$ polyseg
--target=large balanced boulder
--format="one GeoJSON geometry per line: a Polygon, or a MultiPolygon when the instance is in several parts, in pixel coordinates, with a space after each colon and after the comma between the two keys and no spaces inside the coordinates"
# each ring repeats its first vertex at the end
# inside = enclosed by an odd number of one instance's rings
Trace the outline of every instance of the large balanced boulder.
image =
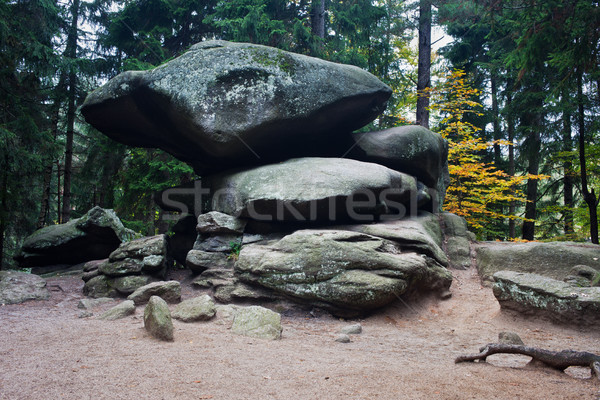
{"type": "Polygon", "coordinates": [[[8,271],[0,271],[0,305],[5,304],[18,304],[30,300],[44,300],[49,299],[50,295],[46,287],[46,281],[42,278],[36,275],[24,273],[25,272],[6,270],[8,271]]]}
{"type": "Polygon", "coordinates": [[[415,210],[429,199],[424,187],[413,177],[377,164],[341,158],[328,158],[306,157],[275,164],[266,165],[246,170],[222,173],[208,177],[207,182],[212,194],[211,209],[224,213],[259,221],[342,221],[371,222],[381,215],[398,219],[406,216],[411,207],[415,210]]]}
{"type": "Polygon", "coordinates": [[[588,243],[562,242],[554,242],[544,243],[538,242],[518,243],[482,242],[475,245],[477,257],[478,270],[483,279],[490,281],[495,273],[502,270],[539,274],[558,280],[563,280],[570,275],[572,268],[577,265],[586,265],[600,271],[600,246],[588,243]]]}
{"type": "Polygon", "coordinates": [[[327,309],[339,316],[355,316],[390,303],[402,295],[421,289],[432,291],[448,290],[452,280],[451,274],[433,258],[405,250],[396,242],[357,232],[334,230],[307,229],[297,231],[274,243],[245,245],[241,250],[235,269],[240,280],[253,285],[258,285],[299,301],[327,309]]]}
{"type": "Polygon", "coordinates": [[[553,279],[542,275],[509,271],[499,271],[493,275],[495,282],[493,288],[493,292],[502,308],[515,311],[521,314],[543,316],[559,322],[575,325],[600,325],[600,287],[583,287],[553,279]]]}
{"type": "Polygon", "coordinates": [[[113,210],[101,208],[97,206],[90,210],[83,216],[63,224],[48,226],[37,231],[25,239],[21,252],[16,258],[21,267],[40,267],[60,264],[71,265],[82,263],[87,261],[106,258],[123,242],[133,238],[134,232],[125,228],[113,210]]]}
{"type": "Polygon", "coordinates": [[[338,64],[265,46],[221,41],[209,41],[196,44],[180,57],[150,71],[131,71],[120,74],[89,95],[82,107],[82,112],[87,121],[109,137],[128,145],[160,148],[193,165],[199,175],[236,166],[258,164],[300,156],[313,155],[338,142],[339,138],[367,124],[382,112],[391,93],[391,89],[369,73],[354,66],[338,64]]]}

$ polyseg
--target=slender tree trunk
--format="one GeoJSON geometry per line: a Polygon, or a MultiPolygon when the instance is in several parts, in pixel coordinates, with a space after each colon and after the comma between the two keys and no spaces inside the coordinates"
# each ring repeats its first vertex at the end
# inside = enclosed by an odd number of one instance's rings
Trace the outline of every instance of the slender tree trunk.
{"type": "MultiPolygon", "coordinates": [[[[515,163],[514,143],[515,137],[515,120],[512,114],[510,112],[507,116],[507,132],[508,140],[511,144],[508,149],[508,174],[512,177],[514,177],[516,172],[515,163]]],[[[508,235],[511,240],[517,237],[516,232],[516,221],[512,217],[509,221],[509,231],[508,235]]],[[[509,204],[508,216],[515,216],[516,212],[516,201],[512,200],[509,204]]],[[[506,106],[507,110],[511,108],[512,98],[512,93],[507,93],[506,106]]],[[[510,189],[510,194],[515,197],[516,194],[516,189],[513,185],[510,189]]],[[[507,88],[511,88],[512,86],[511,80],[507,84],[507,88]]]]}
{"type": "Polygon", "coordinates": [[[431,0],[420,0],[419,19],[418,77],[417,86],[418,100],[417,98],[416,118],[417,124],[429,129],[429,94],[423,91],[430,87],[431,59],[431,35],[432,15],[431,0]]]}
{"type": "MultiPolygon", "coordinates": [[[[74,125],[76,109],[75,103],[76,99],[77,77],[73,66],[69,72],[69,90],[67,114],[67,124],[65,154],[63,201],[62,210],[62,223],[69,222],[71,211],[71,183],[72,169],[73,147],[74,125]]],[[[65,55],[73,61],[77,57],[78,17],[80,0],[73,0],[71,11],[72,20],[69,33],[67,39],[67,46],[65,50],[65,55]]]]}
{"type": "Polygon", "coordinates": [[[493,135],[494,143],[493,147],[494,153],[494,163],[497,168],[500,168],[502,161],[500,144],[496,143],[501,139],[501,132],[499,120],[498,94],[497,91],[497,77],[495,73],[496,72],[492,72],[490,77],[491,85],[492,107],[493,129],[493,135]]]}
{"type": "MultiPolygon", "coordinates": [[[[573,180],[573,164],[570,157],[566,156],[563,165],[564,174],[563,189],[563,200],[565,209],[564,212],[564,230],[566,236],[574,233],[573,207],[574,207],[573,198],[573,189],[574,185],[573,180]]],[[[567,111],[563,111],[563,151],[567,154],[573,150],[572,145],[572,133],[571,114],[567,111]]],[[[568,107],[568,95],[565,90],[563,93],[563,103],[565,108],[568,107]]]]}
{"type": "Polygon", "coordinates": [[[311,6],[312,8],[312,33],[322,39],[324,39],[325,33],[324,23],[325,21],[325,9],[324,0],[312,0],[311,6]]]}
{"type": "MultiPolygon", "coordinates": [[[[2,173],[2,182],[0,187],[2,191],[0,194],[0,270],[2,270],[4,263],[4,250],[6,226],[7,214],[8,216],[7,204],[6,204],[8,196],[8,171],[6,168],[2,173]]],[[[6,165],[8,165],[8,155],[6,155],[6,165]]]]}
{"type": "MultiPolygon", "coordinates": [[[[522,119],[523,124],[528,130],[530,144],[528,162],[529,160],[528,173],[532,175],[539,175],[541,143],[541,134],[540,136],[542,118],[540,111],[542,105],[540,100],[536,100],[531,103],[533,110],[525,114],[522,119]]],[[[525,219],[523,226],[522,238],[526,240],[534,240],[535,234],[535,220],[537,216],[538,179],[528,179],[526,192],[525,219]]],[[[538,93],[538,89],[533,89],[534,96],[538,93]]]]}
{"type": "Polygon", "coordinates": [[[592,243],[599,244],[598,231],[598,222],[597,209],[598,201],[594,189],[589,190],[588,183],[585,149],[585,113],[583,95],[583,73],[579,69],[577,77],[578,91],[577,95],[578,109],[579,150],[579,155],[581,175],[582,193],[589,210],[590,222],[590,235],[592,243]]]}
{"type": "Polygon", "coordinates": [[[61,166],[59,161],[56,162],[57,168],[57,222],[58,224],[62,223],[61,202],[62,196],[61,189],[62,191],[61,180],[61,166]]]}

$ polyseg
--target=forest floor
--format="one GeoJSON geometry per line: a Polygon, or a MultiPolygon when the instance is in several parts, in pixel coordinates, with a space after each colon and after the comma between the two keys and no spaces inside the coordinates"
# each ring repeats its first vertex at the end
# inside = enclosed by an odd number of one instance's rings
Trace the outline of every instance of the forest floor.
{"type": "MultiPolygon", "coordinates": [[[[542,367],[527,366],[529,357],[517,355],[493,355],[484,363],[453,364],[458,355],[478,352],[479,346],[496,341],[501,330],[519,333],[526,345],[555,350],[570,349],[598,353],[600,349],[600,330],[559,326],[544,320],[511,315],[501,312],[490,288],[482,286],[475,269],[454,272],[453,295],[449,300],[400,301],[360,321],[364,332],[345,344],[334,341],[340,328],[356,321],[344,321],[322,313],[316,317],[300,312],[284,313],[282,339],[274,342],[235,335],[222,319],[193,323],[175,322],[175,342],[159,342],[148,336],[143,327],[143,308],[139,307],[134,316],[115,321],[102,321],[95,318],[78,318],[82,284],[80,277],[48,278],[51,300],[0,306],[0,399],[366,399],[600,399],[600,380],[591,377],[588,368],[569,368],[565,373],[542,367]]],[[[184,284],[183,298],[199,294],[184,284]]],[[[117,303],[94,310],[95,315],[117,303]]]]}

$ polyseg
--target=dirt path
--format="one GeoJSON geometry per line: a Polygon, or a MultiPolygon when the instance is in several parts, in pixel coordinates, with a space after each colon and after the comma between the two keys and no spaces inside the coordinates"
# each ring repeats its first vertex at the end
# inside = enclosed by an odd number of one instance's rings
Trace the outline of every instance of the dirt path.
{"type": "MultiPolygon", "coordinates": [[[[569,369],[566,374],[545,368],[526,367],[528,356],[492,355],[487,363],[453,364],[458,354],[477,352],[480,346],[497,340],[498,333],[505,330],[517,332],[527,345],[557,350],[570,349],[600,353],[600,331],[570,329],[539,320],[518,318],[501,313],[490,289],[481,287],[475,270],[454,271],[453,298],[445,301],[399,302],[360,322],[364,333],[352,336],[352,343],[344,344],[333,341],[339,328],[350,323],[324,315],[317,318],[301,315],[285,316],[282,341],[266,341],[233,335],[223,321],[185,324],[175,320],[175,343],[163,343],[148,337],[143,328],[141,307],[133,317],[111,322],[91,318],[79,319],[77,304],[82,297],[79,278],[55,278],[47,280],[52,292],[51,300],[0,307],[0,399],[346,399],[600,399],[600,381],[590,379],[587,369],[569,369]]],[[[184,297],[194,296],[192,289],[185,288],[184,297]]],[[[95,310],[95,314],[109,307],[114,303],[95,310]]]]}

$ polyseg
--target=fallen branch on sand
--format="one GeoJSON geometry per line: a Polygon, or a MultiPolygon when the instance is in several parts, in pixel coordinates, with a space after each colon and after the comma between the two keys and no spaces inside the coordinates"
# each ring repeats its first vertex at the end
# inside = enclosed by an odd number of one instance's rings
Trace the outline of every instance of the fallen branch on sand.
{"type": "Polygon", "coordinates": [[[565,350],[558,352],[526,346],[500,343],[491,343],[481,348],[479,354],[475,354],[460,356],[455,359],[455,363],[480,360],[485,361],[488,356],[501,353],[508,354],[520,354],[532,357],[532,361],[538,361],[552,368],[562,371],[571,366],[581,366],[591,368],[592,377],[594,375],[600,380],[600,356],[587,352],[581,352],[570,350],[565,350]]]}

